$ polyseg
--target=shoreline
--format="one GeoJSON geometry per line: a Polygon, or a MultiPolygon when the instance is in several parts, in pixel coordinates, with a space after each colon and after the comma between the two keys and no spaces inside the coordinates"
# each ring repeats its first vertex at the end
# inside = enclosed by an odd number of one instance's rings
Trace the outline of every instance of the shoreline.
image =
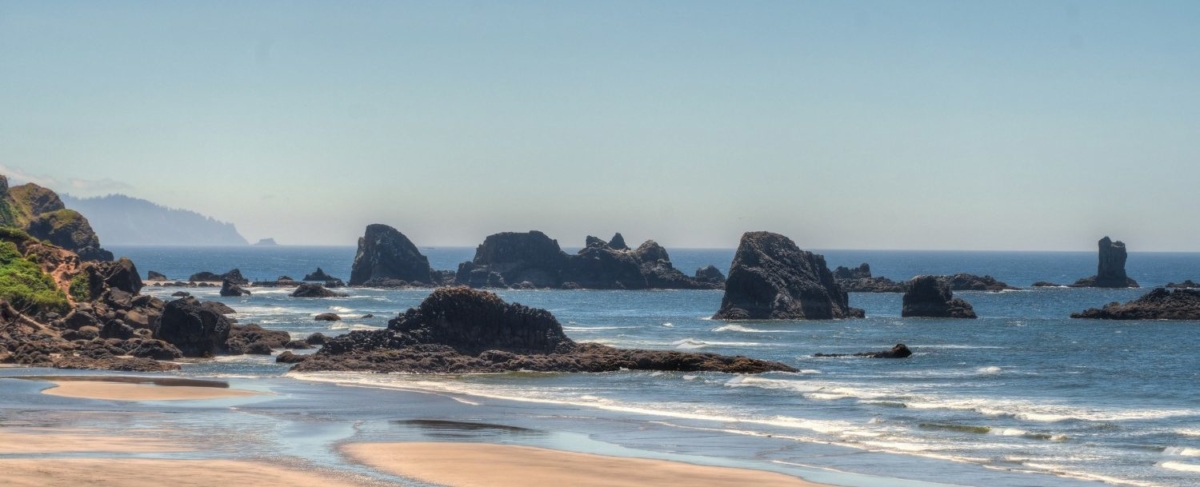
{"type": "Polygon", "coordinates": [[[40,392],[45,395],[70,398],[121,401],[192,401],[257,396],[263,393],[242,389],[232,389],[226,382],[175,378],[147,378],[128,376],[114,376],[110,377],[98,376],[28,376],[21,379],[54,384],[40,392]]]}

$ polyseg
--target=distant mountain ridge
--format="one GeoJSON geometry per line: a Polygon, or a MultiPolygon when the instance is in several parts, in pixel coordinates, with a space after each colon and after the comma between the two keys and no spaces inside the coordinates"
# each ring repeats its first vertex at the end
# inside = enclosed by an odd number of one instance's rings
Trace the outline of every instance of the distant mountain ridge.
{"type": "Polygon", "coordinates": [[[102,197],[78,198],[65,194],[60,197],[66,206],[84,215],[107,245],[247,245],[248,241],[240,234],[232,223],[223,222],[190,210],[168,208],[149,201],[120,194],[112,194],[102,197]]]}

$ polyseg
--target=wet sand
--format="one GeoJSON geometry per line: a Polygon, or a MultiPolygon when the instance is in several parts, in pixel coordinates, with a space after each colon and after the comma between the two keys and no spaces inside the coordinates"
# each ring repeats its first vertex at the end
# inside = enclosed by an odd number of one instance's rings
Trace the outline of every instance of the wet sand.
{"type": "Polygon", "coordinates": [[[93,378],[69,377],[45,377],[29,379],[44,380],[52,383],[56,386],[43,390],[42,394],[63,397],[125,401],[156,401],[201,400],[258,395],[258,392],[238,389],[230,389],[226,383],[210,381],[195,381],[180,379],[164,379],[121,377],[93,378]]]}
{"type": "Polygon", "coordinates": [[[12,487],[77,487],[83,485],[97,485],[131,487],[159,487],[166,485],[181,487],[210,487],[214,485],[286,485],[296,487],[347,487],[365,485],[358,482],[314,472],[286,468],[262,462],[227,460],[169,460],[147,459],[71,459],[0,459],[0,469],[3,473],[3,484],[12,487]]]}
{"type": "Polygon", "coordinates": [[[187,452],[193,449],[173,442],[159,439],[124,436],[105,436],[90,434],[86,430],[64,429],[30,429],[18,428],[12,430],[0,429],[0,454],[44,454],[98,452],[117,453],[146,453],[187,452]]]}
{"type": "Polygon", "coordinates": [[[817,487],[821,485],[783,474],[756,470],[703,466],[668,461],[595,455],[521,446],[473,443],[412,443],[360,443],[345,445],[341,450],[352,460],[391,474],[451,487],[552,487],[568,485],[578,487],[630,487],[652,485],[686,485],[690,487],[739,487],[750,485],[757,487],[817,487]]]}

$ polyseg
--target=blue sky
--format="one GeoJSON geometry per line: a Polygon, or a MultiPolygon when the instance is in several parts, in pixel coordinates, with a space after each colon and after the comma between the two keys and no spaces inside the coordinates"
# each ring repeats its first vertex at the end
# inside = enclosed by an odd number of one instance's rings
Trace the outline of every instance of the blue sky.
{"type": "Polygon", "coordinates": [[[0,2],[0,165],[9,173],[79,195],[119,192],[233,221],[247,238],[274,237],[283,243],[352,244],[368,222],[391,223],[422,245],[474,245],[490,232],[539,229],[570,245],[618,231],[637,242],[651,237],[670,247],[733,247],[744,230],[783,232],[807,248],[1002,249],[1091,249],[1103,234],[1127,241],[1132,250],[1200,250],[1200,225],[1195,225],[1195,187],[1200,178],[1200,3],[1194,2],[234,2],[0,2]]]}

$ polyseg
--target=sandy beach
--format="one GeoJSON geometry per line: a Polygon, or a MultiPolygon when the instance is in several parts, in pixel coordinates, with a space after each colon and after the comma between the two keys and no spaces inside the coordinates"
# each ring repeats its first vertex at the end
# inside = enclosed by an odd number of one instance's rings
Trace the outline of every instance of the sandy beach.
{"type": "Polygon", "coordinates": [[[649,485],[686,485],[692,487],[730,487],[752,485],[759,487],[816,487],[820,485],[779,473],[744,469],[703,466],[667,461],[594,455],[522,446],[472,443],[442,443],[413,442],[409,443],[362,443],[346,445],[341,450],[353,460],[395,475],[453,487],[531,487],[535,486],[630,487],[649,485]]]}
{"type": "Polygon", "coordinates": [[[125,401],[166,401],[201,400],[258,395],[258,392],[238,389],[231,389],[221,383],[210,384],[197,381],[169,380],[158,380],[114,377],[100,380],[71,379],[61,378],[48,380],[56,386],[43,390],[43,394],[62,397],[125,401]],[[187,385],[194,382],[198,385],[187,385]]]}
{"type": "Polygon", "coordinates": [[[4,484],[13,487],[72,487],[83,485],[134,487],[156,487],[166,484],[182,487],[206,487],[214,485],[287,485],[299,487],[347,487],[365,484],[313,472],[285,468],[262,462],[226,460],[169,460],[147,459],[71,459],[0,459],[0,468],[4,473],[4,484]]]}
{"type": "Polygon", "coordinates": [[[119,453],[160,453],[193,451],[189,447],[170,441],[152,438],[121,436],[105,436],[92,434],[88,431],[75,429],[30,429],[18,428],[12,430],[0,429],[0,454],[40,454],[96,452],[119,453]]]}

